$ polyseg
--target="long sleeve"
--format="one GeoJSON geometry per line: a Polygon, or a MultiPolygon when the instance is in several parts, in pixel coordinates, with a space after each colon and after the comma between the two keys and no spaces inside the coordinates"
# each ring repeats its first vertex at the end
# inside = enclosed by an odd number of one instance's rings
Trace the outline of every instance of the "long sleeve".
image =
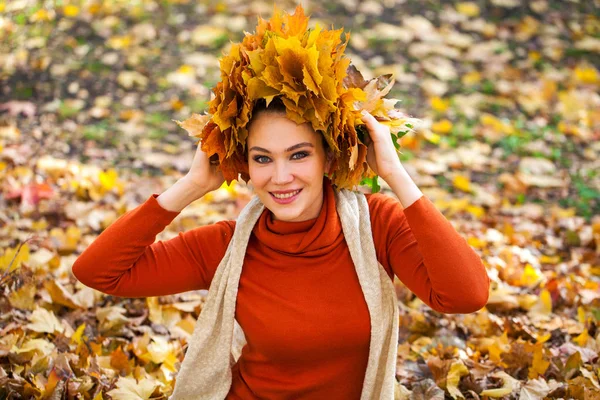
{"type": "Polygon", "coordinates": [[[235,221],[226,221],[200,227],[181,233],[169,240],[155,242],[157,235],[165,229],[179,213],[163,209],[156,199],[159,194],[152,194],[145,202],[121,216],[99,235],[76,260],[72,268],[74,276],[87,286],[108,294],[125,297],[140,297],[165,295],[200,289],[208,289],[219,263],[225,252],[231,238],[235,221]]]}
{"type": "Polygon", "coordinates": [[[489,278],[481,259],[430,200],[424,196],[404,210],[396,198],[379,194],[369,196],[371,220],[378,259],[387,270],[394,273],[409,289],[434,310],[447,313],[469,313],[481,309],[487,302],[489,294],[489,278]]]}

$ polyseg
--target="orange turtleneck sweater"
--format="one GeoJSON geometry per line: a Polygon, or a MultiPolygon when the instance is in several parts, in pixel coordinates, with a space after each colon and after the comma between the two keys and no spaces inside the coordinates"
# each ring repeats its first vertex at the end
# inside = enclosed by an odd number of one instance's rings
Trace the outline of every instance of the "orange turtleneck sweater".
{"type": "MultiPolygon", "coordinates": [[[[272,220],[270,211],[265,209],[251,235],[240,279],[235,316],[245,333],[247,344],[233,370],[233,381],[227,399],[359,399],[369,354],[370,318],[336,210],[333,189],[329,180],[324,178],[324,203],[317,219],[300,222],[272,220]]],[[[154,193],[141,205],[123,215],[106,229],[80,256],[73,265],[73,273],[83,284],[108,294],[127,297],[157,296],[208,288],[234,231],[236,221],[224,221],[183,232],[171,240],[155,242],[156,236],[179,214],[161,208],[154,193]]],[[[381,194],[367,194],[377,258],[392,279],[394,274],[423,301],[437,311],[449,313],[470,313],[482,308],[488,300],[489,278],[479,257],[428,199],[424,196],[404,210],[397,199],[381,194]]]]}

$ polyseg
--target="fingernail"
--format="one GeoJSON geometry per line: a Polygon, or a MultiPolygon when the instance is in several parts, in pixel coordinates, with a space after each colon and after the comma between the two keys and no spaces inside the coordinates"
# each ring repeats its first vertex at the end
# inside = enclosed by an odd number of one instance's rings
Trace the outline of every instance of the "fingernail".
{"type": "Polygon", "coordinates": [[[366,110],[362,110],[361,113],[361,115],[365,116],[369,114],[368,113],[366,110]]]}

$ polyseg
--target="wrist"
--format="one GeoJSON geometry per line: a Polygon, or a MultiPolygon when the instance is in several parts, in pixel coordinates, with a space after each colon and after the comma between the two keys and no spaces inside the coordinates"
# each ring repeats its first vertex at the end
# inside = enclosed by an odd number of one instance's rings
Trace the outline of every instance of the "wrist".
{"type": "Polygon", "coordinates": [[[192,202],[202,197],[208,191],[203,191],[202,187],[193,183],[188,179],[181,178],[171,187],[157,197],[157,201],[161,207],[168,211],[176,212],[180,212],[192,202]]]}
{"type": "Polygon", "coordinates": [[[388,174],[386,178],[384,179],[398,198],[404,208],[407,208],[424,195],[414,182],[406,170],[401,166],[400,168],[388,174]]]}
{"type": "Polygon", "coordinates": [[[401,177],[409,176],[407,172],[404,168],[402,164],[398,163],[398,165],[394,168],[390,170],[385,175],[380,175],[381,178],[389,185],[390,182],[401,177]]]}
{"type": "Polygon", "coordinates": [[[189,193],[195,197],[199,198],[203,196],[210,191],[201,184],[199,183],[190,176],[189,175],[185,175],[177,181],[179,185],[186,189],[189,193]]]}

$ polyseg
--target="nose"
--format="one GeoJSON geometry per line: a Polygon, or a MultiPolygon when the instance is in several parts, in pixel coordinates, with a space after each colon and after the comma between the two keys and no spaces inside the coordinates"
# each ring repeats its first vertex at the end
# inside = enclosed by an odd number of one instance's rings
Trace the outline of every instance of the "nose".
{"type": "Polygon", "coordinates": [[[291,166],[286,162],[278,162],[280,163],[275,163],[275,165],[272,178],[272,182],[277,185],[284,185],[293,181],[293,175],[291,170],[291,166]]]}

